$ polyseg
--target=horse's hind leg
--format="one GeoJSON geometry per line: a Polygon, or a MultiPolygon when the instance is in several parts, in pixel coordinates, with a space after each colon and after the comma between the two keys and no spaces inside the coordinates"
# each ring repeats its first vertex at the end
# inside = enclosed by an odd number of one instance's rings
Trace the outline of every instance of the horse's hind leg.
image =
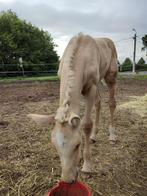
{"type": "Polygon", "coordinates": [[[109,90],[109,101],[110,115],[110,119],[109,132],[110,136],[109,134],[109,139],[111,143],[115,143],[117,139],[116,136],[116,132],[114,122],[114,114],[116,106],[115,94],[116,84],[116,79],[117,71],[109,71],[106,76],[105,79],[106,82],[109,90]]]}
{"type": "Polygon", "coordinates": [[[100,94],[98,89],[97,88],[95,99],[95,109],[96,115],[94,125],[94,129],[93,127],[92,133],[90,137],[90,138],[92,142],[96,142],[97,138],[97,134],[99,129],[99,119],[100,113],[101,103],[101,99],[100,94]]]}

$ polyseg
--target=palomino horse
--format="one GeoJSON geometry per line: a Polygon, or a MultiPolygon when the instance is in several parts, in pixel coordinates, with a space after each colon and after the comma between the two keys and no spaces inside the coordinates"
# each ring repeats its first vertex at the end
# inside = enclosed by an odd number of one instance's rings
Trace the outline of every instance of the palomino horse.
{"type": "Polygon", "coordinates": [[[42,124],[49,124],[55,120],[55,125],[52,134],[52,141],[56,148],[60,157],[62,168],[62,179],[65,181],[70,183],[75,181],[78,175],[77,168],[80,158],[80,152],[81,142],[82,138],[80,130],[82,125],[85,135],[84,156],[84,163],[82,169],[83,172],[91,172],[90,143],[91,145],[90,138],[92,141],[96,141],[96,136],[98,132],[98,126],[100,107],[100,97],[98,87],[99,82],[104,79],[108,87],[109,91],[109,104],[111,117],[110,121],[109,132],[109,139],[112,143],[116,141],[116,139],[113,116],[116,105],[116,102],[114,97],[115,93],[116,80],[117,72],[117,56],[115,47],[113,43],[110,39],[104,38],[95,39],[87,35],[80,34],[72,38],[66,48],[64,54],[60,63],[58,74],[61,80],[60,87],[60,105],[57,111],[55,116],[49,116],[33,114],[28,115],[38,123],[42,124]],[[81,124],[80,113],[80,105],[81,93],[86,99],[86,110],[81,124]],[[96,114],[95,122],[93,128],[93,123],[91,118],[91,114],[93,106],[95,106],[96,114]]]}

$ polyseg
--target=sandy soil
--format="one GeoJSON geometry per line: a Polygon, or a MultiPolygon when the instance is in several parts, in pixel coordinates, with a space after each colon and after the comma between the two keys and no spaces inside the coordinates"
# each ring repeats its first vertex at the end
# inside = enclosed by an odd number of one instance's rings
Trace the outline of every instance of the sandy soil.
{"type": "MultiPolygon", "coordinates": [[[[33,82],[31,83],[26,83],[0,84],[0,196],[45,196],[47,192],[60,178],[61,169],[59,159],[55,149],[50,142],[50,134],[52,127],[42,129],[29,120],[25,115],[29,113],[54,114],[58,106],[59,96],[59,82],[33,82]]],[[[147,81],[136,81],[132,79],[124,79],[118,81],[117,105],[118,105],[115,117],[116,126],[118,134],[118,141],[116,145],[110,145],[108,141],[109,107],[108,109],[108,95],[107,88],[102,86],[100,88],[102,99],[102,108],[100,120],[100,129],[98,135],[98,142],[92,145],[92,160],[95,173],[89,174],[84,174],[80,173],[80,180],[88,184],[92,190],[93,196],[99,195],[108,196],[147,196],[146,183],[146,157],[147,145],[146,141],[147,121],[147,81]]],[[[83,114],[84,106],[82,102],[82,112],[83,114]]]]}

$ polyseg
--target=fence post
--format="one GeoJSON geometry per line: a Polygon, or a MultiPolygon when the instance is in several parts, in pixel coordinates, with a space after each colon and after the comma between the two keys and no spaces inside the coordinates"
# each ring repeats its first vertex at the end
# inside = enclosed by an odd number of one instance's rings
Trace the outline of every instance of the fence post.
{"type": "Polygon", "coordinates": [[[22,70],[23,77],[24,77],[24,73],[23,62],[22,57],[20,57],[19,60],[19,64],[22,70]]]}

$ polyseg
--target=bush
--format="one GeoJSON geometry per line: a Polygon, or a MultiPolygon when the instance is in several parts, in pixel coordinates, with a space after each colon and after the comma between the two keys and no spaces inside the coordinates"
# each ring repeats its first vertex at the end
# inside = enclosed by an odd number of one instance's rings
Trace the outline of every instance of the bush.
{"type": "Polygon", "coordinates": [[[143,65],[139,65],[137,64],[135,68],[135,70],[140,71],[147,71],[147,64],[143,65]]]}

